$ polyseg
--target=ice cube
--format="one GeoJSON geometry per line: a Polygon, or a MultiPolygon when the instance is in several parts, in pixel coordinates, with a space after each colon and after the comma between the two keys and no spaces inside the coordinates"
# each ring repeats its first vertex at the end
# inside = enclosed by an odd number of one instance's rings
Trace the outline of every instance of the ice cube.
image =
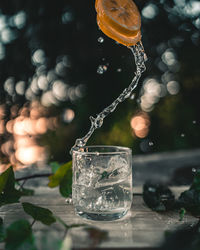
{"type": "Polygon", "coordinates": [[[112,177],[119,176],[121,178],[122,178],[128,175],[129,169],[128,163],[127,163],[126,159],[123,158],[117,155],[118,156],[114,156],[109,160],[108,165],[108,171],[110,171],[109,177],[110,175],[111,179],[112,177]]]}
{"type": "Polygon", "coordinates": [[[120,168],[124,168],[128,169],[128,165],[127,161],[123,158],[117,155],[112,157],[111,158],[108,163],[108,169],[111,170],[117,169],[120,168]]]}
{"type": "Polygon", "coordinates": [[[91,170],[85,169],[81,169],[81,170],[79,174],[78,181],[77,179],[78,184],[83,185],[89,187],[91,186],[92,187],[95,185],[99,178],[99,174],[93,171],[92,167],[91,170]]]}
{"type": "Polygon", "coordinates": [[[129,167],[127,162],[126,159],[123,158],[119,156],[113,156],[109,161],[107,167],[107,169],[103,169],[105,170],[98,176],[100,177],[98,180],[98,181],[95,186],[97,187],[100,186],[104,186],[113,183],[113,184],[117,183],[121,181],[127,177],[129,173],[129,167]]]}

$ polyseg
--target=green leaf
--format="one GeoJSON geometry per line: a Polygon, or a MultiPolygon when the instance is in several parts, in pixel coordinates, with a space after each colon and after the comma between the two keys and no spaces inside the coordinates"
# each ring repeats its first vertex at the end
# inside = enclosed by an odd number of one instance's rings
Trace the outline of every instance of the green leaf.
{"type": "Polygon", "coordinates": [[[72,194],[72,169],[69,169],[64,176],[61,182],[60,181],[60,186],[59,188],[61,195],[67,198],[68,197],[72,194]]]}
{"type": "Polygon", "coordinates": [[[50,225],[55,222],[56,222],[56,220],[52,212],[48,209],[37,206],[30,203],[24,202],[26,203],[22,203],[23,208],[26,213],[33,217],[34,220],[39,221],[46,225],[50,225]]]}
{"type": "Polygon", "coordinates": [[[185,208],[186,210],[190,212],[194,215],[196,216],[200,216],[200,191],[194,189],[190,189],[181,193],[181,194],[178,201],[181,207],[185,208]]]}
{"type": "Polygon", "coordinates": [[[17,203],[18,203],[20,198],[21,198],[21,192],[17,190],[13,189],[15,190],[8,192],[4,192],[4,193],[0,195],[0,206],[8,204],[17,203]]]}
{"type": "Polygon", "coordinates": [[[195,174],[193,182],[190,188],[190,189],[194,189],[200,191],[200,170],[197,170],[196,174],[195,174]]]}
{"type": "Polygon", "coordinates": [[[179,212],[179,221],[183,221],[184,215],[185,217],[186,210],[183,208],[181,208],[179,212]]]}
{"type": "Polygon", "coordinates": [[[65,164],[60,166],[55,173],[55,174],[50,176],[49,178],[50,182],[49,180],[48,186],[52,188],[59,186],[59,188],[61,195],[65,197],[69,197],[69,196],[72,192],[72,161],[69,162],[65,164]]]}
{"type": "Polygon", "coordinates": [[[21,192],[15,189],[15,179],[13,170],[12,166],[8,168],[4,173],[0,175],[0,206],[7,204],[14,203],[20,202],[19,201],[20,197],[22,196],[21,192]]]}
{"type": "Polygon", "coordinates": [[[178,200],[179,205],[184,208],[195,216],[200,216],[200,170],[197,170],[197,171],[192,184],[190,188],[187,190],[183,192],[182,192],[178,200]]]}
{"type": "Polygon", "coordinates": [[[3,220],[0,216],[0,243],[4,241],[5,237],[5,229],[3,224],[3,220]]]}
{"type": "Polygon", "coordinates": [[[30,223],[26,220],[18,220],[13,223],[7,228],[6,233],[5,246],[5,250],[36,250],[36,248],[34,242],[34,238],[32,233],[32,229],[30,223]]]}
{"type": "Polygon", "coordinates": [[[63,165],[61,165],[55,173],[56,174],[54,174],[49,177],[49,181],[48,185],[51,189],[52,188],[59,186],[64,177],[67,173],[72,167],[72,161],[69,162],[63,165]]]}
{"type": "Polygon", "coordinates": [[[50,166],[52,170],[52,173],[55,174],[58,169],[60,166],[61,165],[57,162],[52,162],[51,161],[50,166]]]}
{"type": "Polygon", "coordinates": [[[14,174],[12,166],[10,167],[4,172],[0,175],[0,193],[2,193],[6,187],[8,190],[8,188],[12,189],[10,188],[14,188],[15,181],[14,174]]]}

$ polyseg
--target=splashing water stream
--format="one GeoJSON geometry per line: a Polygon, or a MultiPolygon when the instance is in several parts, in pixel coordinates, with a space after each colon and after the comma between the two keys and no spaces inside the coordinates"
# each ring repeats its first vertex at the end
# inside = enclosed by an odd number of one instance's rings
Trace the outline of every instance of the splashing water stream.
{"type": "Polygon", "coordinates": [[[130,85],[126,88],[124,90],[119,96],[117,99],[112,102],[112,104],[107,107],[94,118],[93,116],[90,116],[91,125],[89,130],[87,134],[83,137],[76,140],[75,144],[72,148],[70,152],[71,154],[73,150],[78,150],[85,146],[87,142],[95,130],[99,128],[103,125],[103,121],[105,117],[106,117],[115,110],[119,103],[123,102],[126,99],[130,97],[133,91],[137,86],[140,78],[142,74],[146,69],[145,64],[145,62],[147,59],[143,46],[141,41],[135,45],[131,47],[128,47],[132,52],[134,56],[136,65],[136,70],[135,75],[130,85]]]}

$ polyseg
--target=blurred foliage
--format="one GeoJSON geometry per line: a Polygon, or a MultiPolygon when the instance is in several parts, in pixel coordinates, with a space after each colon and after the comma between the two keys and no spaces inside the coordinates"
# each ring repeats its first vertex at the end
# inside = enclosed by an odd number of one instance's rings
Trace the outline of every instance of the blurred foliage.
{"type": "Polygon", "coordinates": [[[0,176],[0,206],[7,204],[20,202],[19,201],[20,197],[21,199],[22,194],[20,191],[15,188],[15,179],[13,169],[14,168],[10,167],[1,175],[0,176]]]}
{"type": "Polygon", "coordinates": [[[149,207],[153,210],[158,212],[162,212],[170,210],[174,208],[175,201],[175,197],[171,190],[166,186],[162,184],[157,184],[148,182],[144,184],[143,189],[143,199],[144,201],[147,205],[149,207]]]}
{"type": "Polygon", "coordinates": [[[6,249],[14,250],[15,248],[16,250],[25,249],[35,250],[37,249],[34,242],[34,237],[32,231],[32,229],[30,223],[26,220],[22,219],[14,222],[6,229],[5,248],[6,249]]]}
{"type": "Polygon", "coordinates": [[[179,198],[179,200],[180,206],[184,207],[187,211],[191,212],[194,216],[196,216],[200,217],[200,170],[197,170],[197,172],[195,176],[192,184],[190,188],[182,193],[179,198]]]}
{"type": "MultiPolygon", "coordinates": [[[[60,166],[59,167],[53,175],[49,176],[49,181],[48,185],[51,189],[52,188],[59,186],[59,190],[61,195],[64,197],[68,197],[71,195],[72,191],[72,161],[69,162],[60,166]]],[[[55,162],[54,165],[55,167],[55,162]]]]}
{"type": "Polygon", "coordinates": [[[39,221],[46,225],[50,225],[57,221],[56,220],[55,217],[54,217],[52,212],[48,209],[40,207],[37,206],[27,202],[23,202],[25,203],[22,203],[23,208],[25,212],[26,213],[30,215],[35,221],[39,221]]]}
{"type": "Polygon", "coordinates": [[[198,169],[195,174],[192,184],[191,184],[189,189],[182,192],[177,200],[175,200],[175,197],[171,190],[165,185],[161,183],[146,182],[143,187],[143,199],[146,205],[153,210],[159,212],[164,212],[170,210],[175,210],[179,209],[180,220],[182,220],[184,216],[186,211],[191,213],[193,216],[200,217],[200,170],[198,169]]]}
{"type": "MultiPolygon", "coordinates": [[[[101,230],[90,225],[86,224],[66,224],[64,220],[56,215],[49,209],[32,204],[28,202],[20,202],[19,200],[22,195],[29,195],[34,193],[24,188],[23,186],[27,180],[34,177],[30,176],[19,179],[24,182],[20,185],[17,183],[12,166],[5,171],[5,172],[0,175],[0,206],[18,202],[25,213],[24,215],[29,215],[32,219],[32,223],[25,219],[18,219],[9,225],[0,216],[0,241],[7,250],[22,249],[60,249],[67,249],[72,247],[67,244],[68,231],[73,228],[82,227],[88,234],[91,247],[92,248],[104,241],[108,239],[108,235],[107,231],[101,230]],[[46,240],[42,241],[37,234],[33,233],[32,229],[36,221],[50,227],[53,223],[57,222],[64,227],[64,236],[53,238],[49,241],[48,237],[52,237],[48,230],[45,233],[46,240]],[[10,196],[11,192],[16,196],[16,199],[10,196]],[[15,184],[19,185],[19,190],[15,189],[15,184]]],[[[60,186],[60,194],[66,197],[71,194],[72,188],[71,184],[72,180],[71,162],[61,165],[54,161],[51,165],[53,173],[50,177],[49,187],[53,187],[60,186]]]]}
{"type": "Polygon", "coordinates": [[[3,242],[3,241],[5,237],[5,229],[3,224],[3,220],[0,216],[0,243],[3,242]]]}
{"type": "MultiPolygon", "coordinates": [[[[11,132],[1,132],[1,126],[5,125],[9,120],[18,117],[10,115],[12,106],[17,103],[20,108],[35,100],[41,101],[47,108],[46,117],[56,116],[58,124],[56,128],[36,136],[35,141],[49,152],[48,157],[52,160],[57,160],[65,162],[70,159],[69,151],[76,138],[83,136],[89,128],[89,116],[98,113],[107,105],[111,103],[130,82],[134,74],[135,68],[133,58],[129,50],[104,36],[96,24],[96,14],[93,1],[89,0],[80,1],[66,0],[55,1],[39,0],[30,1],[18,0],[2,0],[0,4],[0,104],[5,105],[5,112],[2,125],[0,123],[0,141],[3,146],[8,140],[17,140],[11,132]],[[107,71],[102,74],[97,74],[98,65],[106,65],[107,71]],[[98,42],[98,37],[103,37],[104,43],[98,42]],[[68,109],[76,114],[71,116],[68,109]],[[57,81],[62,81],[58,85],[57,81]]],[[[141,12],[142,20],[142,40],[148,57],[147,68],[133,99],[125,102],[109,117],[105,120],[104,125],[90,140],[89,144],[112,144],[132,147],[134,153],[143,153],[182,149],[188,149],[199,147],[200,129],[199,104],[200,84],[199,61],[200,48],[199,44],[200,36],[199,2],[192,0],[175,1],[167,0],[152,0],[148,1],[136,0],[136,4],[141,12]],[[131,119],[141,108],[149,114],[151,123],[148,135],[143,138],[137,138],[130,124],[131,119]],[[142,101],[145,94],[145,84],[150,78],[165,91],[164,96],[156,97],[152,106],[145,110],[142,101]],[[170,85],[180,88],[179,93],[169,89],[170,85]]],[[[9,158],[10,153],[1,152],[0,158],[2,162],[6,162],[5,157],[9,158]]],[[[12,146],[10,150],[15,151],[17,146],[12,146]]]]}
{"type": "Polygon", "coordinates": [[[170,249],[171,250],[196,250],[200,249],[200,221],[197,223],[192,224],[194,225],[187,225],[180,227],[174,231],[167,231],[165,236],[165,240],[162,245],[159,249],[162,250],[166,250],[170,249]]]}

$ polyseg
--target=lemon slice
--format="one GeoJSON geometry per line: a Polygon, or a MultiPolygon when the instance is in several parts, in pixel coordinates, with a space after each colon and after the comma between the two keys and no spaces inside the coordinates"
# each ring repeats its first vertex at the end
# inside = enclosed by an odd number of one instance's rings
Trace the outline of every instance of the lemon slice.
{"type": "Polygon", "coordinates": [[[124,45],[129,46],[136,44],[137,42],[141,40],[141,34],[140,30],[141,24],[141,19],[140,14],[136,6],[132,0],[96,0],[95,6],[97,13],[97,22],[100,28],[107,36],[124,45]]]}

